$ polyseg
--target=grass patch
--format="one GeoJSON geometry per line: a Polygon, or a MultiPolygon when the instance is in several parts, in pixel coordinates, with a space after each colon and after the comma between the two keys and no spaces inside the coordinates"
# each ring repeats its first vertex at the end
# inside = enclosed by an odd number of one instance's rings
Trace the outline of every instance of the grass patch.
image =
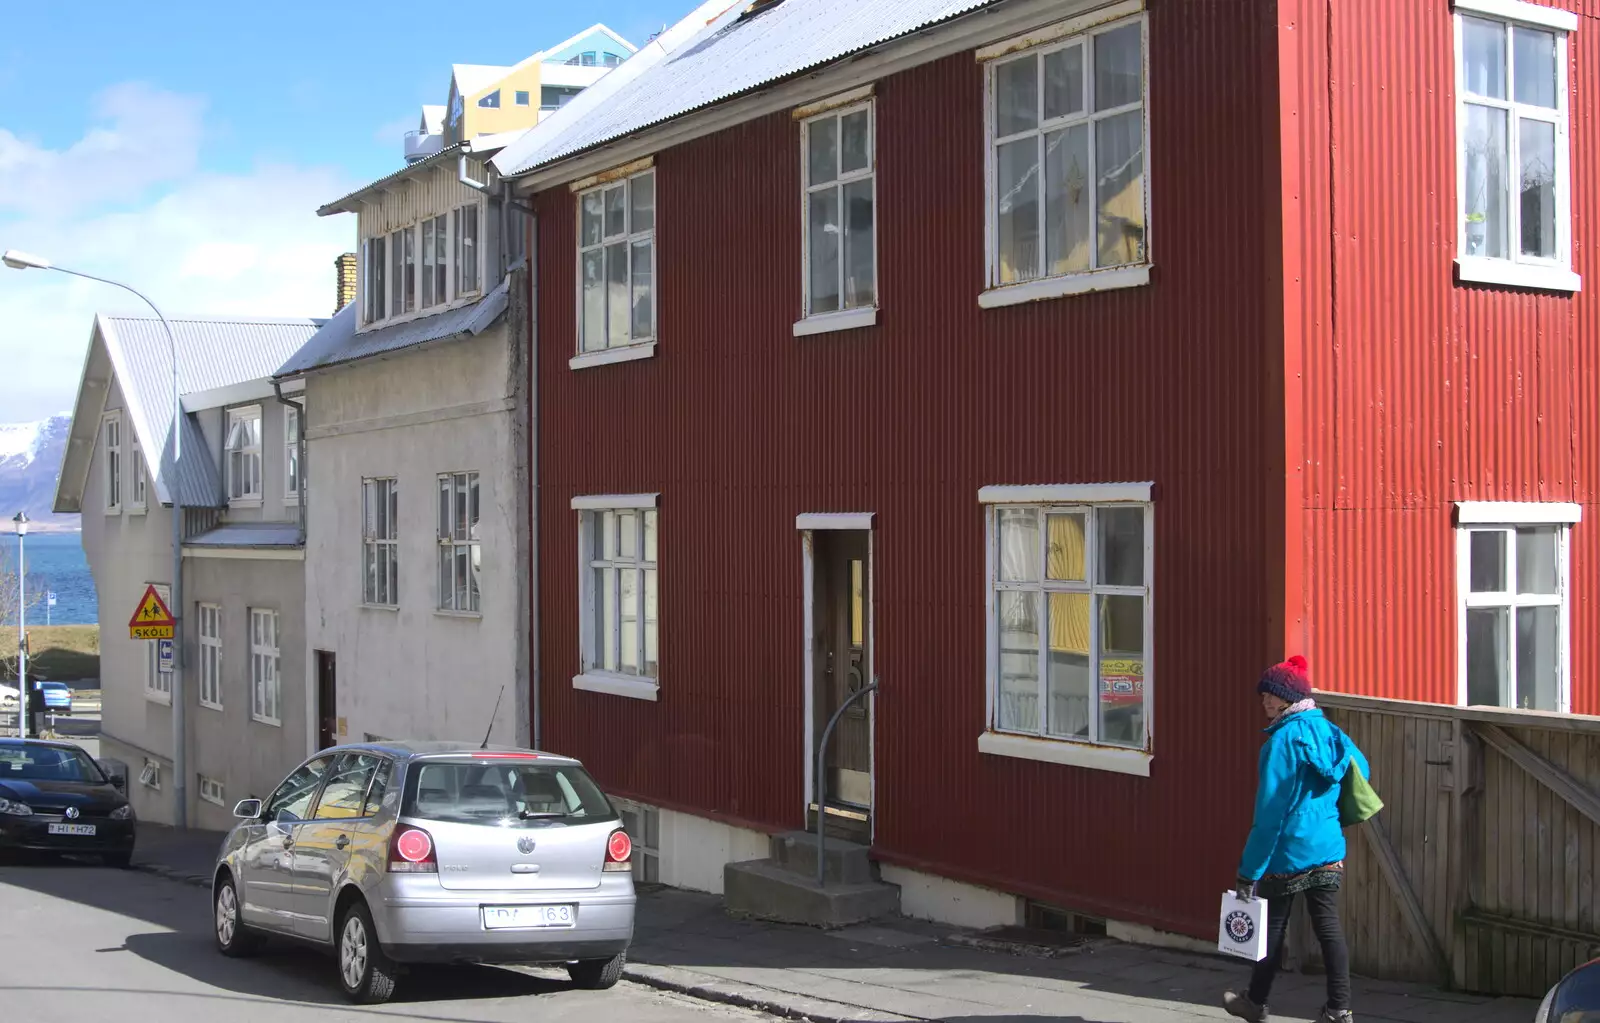
{"type": "Polygon", "coordinates": [[[29,626],[30,647],[29,674],[34,680],[71,681],[82,679],[98,679],[100,674],[100,656],[99,627],[95,625],[29,626]]]}

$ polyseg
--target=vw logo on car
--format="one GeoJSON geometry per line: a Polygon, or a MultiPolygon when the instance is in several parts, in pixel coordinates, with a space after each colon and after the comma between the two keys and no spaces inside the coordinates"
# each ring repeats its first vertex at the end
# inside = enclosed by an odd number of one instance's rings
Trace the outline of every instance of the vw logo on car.
{"type": "Polygon", "coordinates": [[[525,836],[519,838],[517,842],[517,847],[520,852],[525,855],[531,854],[535,850],[536,844],[533,838],[525,836]]]}
{"type": "Polygon", "coordinates": [[[68,819],[77,819],[80,815],[80,810],[76,807],[68,807],[65,811],[65,817],[68,819]]]}

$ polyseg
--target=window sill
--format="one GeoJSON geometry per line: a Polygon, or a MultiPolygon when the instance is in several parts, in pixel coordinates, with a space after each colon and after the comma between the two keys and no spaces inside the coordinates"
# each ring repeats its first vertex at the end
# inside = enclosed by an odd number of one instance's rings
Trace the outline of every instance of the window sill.
{"type": "Polygon", "coordinates": [[[252,713],[252,721],[267,726],[281,728],[281,721],[256,715],[252,713]]]}
{"type": "Polygon", "coordinates": [[[298,493],[292,493],[285,496],[284,503],[286,507],[297,507],[300,503],[300,501],[298,493]]]}
{"type": "Polygon", "coordinates": [[[1513,263],[1508,260],[1497,260],[1472,257],[1459,257],[1455,261],[1459,283],[1487,284],[1526,289],[1571,293],[1581,291],[1581,277],[1567,268],[1513,263]]]}
{"type": "Polygon", "coordinates": [[[799,337],[851,330],[875,326],[877,319],[877,306],[868,307],[809,316],[798,321],[793,326],[793,336],[799,337]]]}
{"type": "Polygon", "coordinates": [[[1077,767],[1149,778],[1152,755],[1144,751],[1092,745],[1064,740],[1045,739],[989,731],[979,736],[978,745],[980,753],[1077,767]]]}
{"type": "Polygon", "coordinates": [[[434,609],[435,616],[442,618],[448,618],[475,621],[481,621],[483,617],[482,612],[458,611],[447,609],[434,609]]]}
{"type": "Polygon", "coordinates": [[[106,508],[104,514],[109,517],[112,516],[120,516],[122,513],[122,508],[119,506],[115,506],[106,508]]]}
{"type": "Polygon", "coordinates": [[[364,602],[358,606],[365,610],[385,612],[398,612],[399,605],[381,605],[364,602]]]}
{"type": "Polygon", "coordinates": [[[227,506],[231,509],[258,509],[263,507],[263,500],[259,497],[252,497],[248,498],[230,499],[227,506]]]}
{"type": "Polygon", "coordinates": [[[172,700],[170,693],[163,693],[146,689],[144,694],[147,702],[169,707],[171,706],[172,700]]]}
{"type": "Polygon", "coordinates": [[[1145,286],[1149,283],[1150,265],[1140,265],[1043,279],[993,288],[980,293],[978,300],[981,309],[997,308],[1087,293],[1145,286]]]}
{"type": "Polygon", "coordinates": [[[129,510],[129,515],[142,516],[147,514],[147,506],[132,506],[129,510]]]}
{"type": "Polygon", "coordinates": [[[198,705],[203,708],[212,710],[220,713],[224,711],[223,706],[219,704],[200,700],[198,705]]]}
{"type": "Polygon", "coordinates": [[[577,675],[573,680],[574,689],[654,702],[658,699],[659,683],[645,678],[605,673],[594,672],[577,675]]]}
{"type": "Polygon", "coordinates": [[[655,353],[656,343],[653,341],[644,343],[579,354],[569,359],[569,369],[578,370],[653,358],[655,353]]]}

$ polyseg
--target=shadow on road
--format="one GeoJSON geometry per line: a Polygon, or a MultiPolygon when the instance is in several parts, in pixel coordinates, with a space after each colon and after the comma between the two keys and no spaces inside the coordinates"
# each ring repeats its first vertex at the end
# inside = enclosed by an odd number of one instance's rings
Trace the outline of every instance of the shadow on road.
{"type": "MultiPolygon", "coordinates": [[[[201,983],[243,997],[349,1008],[337,984],[333,956],[289,942],[272,941],[257,958],[229,959],[216,952],[211,931],[211,908],[206,890],[134,872],[109,870],[68,858],[33,858],[0,869],[0,882],[153,925],[160,930],[128,934],[122,942],[93,949],[92,955],[132,955],[201,983]]],[[[395,1003],[456,1002],[549,994],[572,989],[563,971],[521,971],[479,966],[435,966],[408,975],[396,991],[395,1003]]],[[[447,1016],[426,1017],[448,1022],[447,1016]]]]}

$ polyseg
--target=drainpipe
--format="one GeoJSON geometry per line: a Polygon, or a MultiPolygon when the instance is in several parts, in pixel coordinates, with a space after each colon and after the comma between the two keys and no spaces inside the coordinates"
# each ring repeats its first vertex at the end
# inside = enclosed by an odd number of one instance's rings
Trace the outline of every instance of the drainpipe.
{"type": "Polygon", "coordinates": [[[307,529],[306,517],[307,503],[307,419],[304,399],[298,402],[292,400],[283,395],[281,381],[274,377],[272,383],[276,400],[285,406],[296,410],[299,420],[299,427],[297,433],[297,452],[300,478],[298,484],[298,543],[303,549],[306,543],[307,529]]]}
{"type": "Polygon", "coordinates": [[[531,508],[530,513],[530,602],[531,612],[530,675],[532,714],[533,748],[542,748],[542,607],[540,585],[540,509],[541,499],[539,445],[539,373],[538,310],[539,282],[538,273],[537,216],[529,213],[527,265],[529,274],[529,423],[531,508]]]}

